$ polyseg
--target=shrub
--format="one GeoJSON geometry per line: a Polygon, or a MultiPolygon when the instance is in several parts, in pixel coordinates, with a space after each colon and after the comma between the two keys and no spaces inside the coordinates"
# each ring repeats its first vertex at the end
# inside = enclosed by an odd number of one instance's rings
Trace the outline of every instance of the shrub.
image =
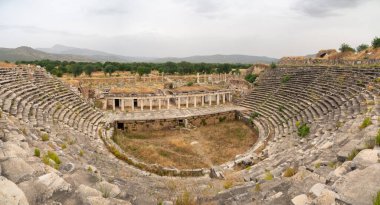
{"type": "Polygon", "coordinates": [[[359,150],[355,149],[353,150],[348,154],[347,159],[348,161],[352,161],[356,156],[359,152],[359,150]]]}
{"type": "Polygon", "coordinates": [[[270,65],[270,68],[274,69],[278,67],[277,66],[276,63],[272,62],[270,65]]]}
{"type": "Polygon", "coordinates": [[[99,191],[102,193],[102,197],[107,198],[109,198],[111,194],[111,188],[105,185],[100,185],[99,187],[99,191]]]}
{"type": "Polygon", "coordinates": [[[201,119],[201,125],[203,126],[207,125],[207,123],[205,119],[201,119]]]}
{"type": "Polygon", "coordinates": [[[228,180],[224,182],[223,186],[225,189],[229,189],[233,186],[233,182],[229,180],[228,180]]]}
{"type": "Polygon", "coordinates": [[[255,191],[257,192],[261,191],[261,188],[260,183],[256,183],[255,186],[255,191]]]}
{"type": "Polygon", "coordinates": [[[319,167],[320,169],[321,163],[319,162],[315,164],[314,167],[318,169],[319,167]]]}
{"type": "Polygon", "coordinates": [[[269,180],[273,180],[274,176],[273,175],[270,171],[266,171],[264,176],[264,180],[271,181],[269,180]]]}
{"type": "Polygon", "coordinates": [[[289,81],[290,80],[290,76],[288,75],[284,75],[281,80],[282,83],[285,83],[289,81]]]}
{"type": "Polygon", "coordinates": [[[373,205],[380,205],[380,191],[378,191],[376,195],[373,199],[373,205]]]}
{"type": "Polygon", "coordinates": [[[257,75],[255,74],[249,73],[251,74],[249,74],[245,76],[245,80],[251,83],[254,83],[257,77],[257,75]]]}
{"type": "Polygon", "coordinates": [[[81,150],[80,149],[79,156],[83,157],[84,156],[84,152],[85,151],[81,150]]]}
{"type": "Polygon", "coordinates": [[[259,117],[260,114],[256,112],[253,112],[250,117],[251,119],[252,120],[258,117],[259,117]]]}
{"type": "Polygon", "coordinates": [[[375,48],[379,48],[380,46],[380,38],[379,37],[375,37],[372,42],[372,47],[375,48]]]}
{"type": "Polygon", "coordinates": [[[355,49],[354,49],[349,45],[345,43],[343,43],[339,49],[341,52],[355,52],[355,49]]]}
{"type": "Polygon", "coordinates": [[[379,129],[375,139],[375,144],[378,146],[380,146],[380,129],[379,129]]]}
{"type": "Polygon", "coordinates": [[[284,106],[282,106],[282,105],[278,107],[278,111],[281,112],[283,112],[284,106]]]}
{"type": "Polygon", "coordinates": [[[47,156],[57,164],[60,164],[61,162],[58,155],[54,152],[52,151],[48,151],[47,156]]]}
{"type": "Polygon", "coordinates": [[[196,204],[194,199],[191,197],[189,192],[185,192],[181,195],[183,196],[178,197],[176,200],[175,204],[178,205],[194,205],[196,204]]]}
{"type": "Polygon", "coordinates": [[[226,118],[224,115],[223,117],[219,117],[219,122],[223,122],[227,119],[226,118]]]}
{"type": "Polygon", "coordinates": [[[2,118],[2,111],[0,111],[0,118],[2,118]]]}
{"type": "Polygon", "coordinates": [[[369,48],[370,47],[366,44],[362,44],[358,46],[356,50],[358,51],[356,52],[360,52],[365,50],[369,48]]]}
{"type": "Polygon", "coordinates": [[[303,125],[302,123],[302,125],[298,127],[298,135],[303,138],[304,137],[306,137],[310,132],[310,127],[308,127],[308,125],[304,123],[303,125]]]}
{"type": "Polygon", "coordinates": [[[40,157],[40,149],[36,148],[34,150],[34,156],[39,157],[40,157]]]}
{"type": "Polygon", "coordinates": [[[41,137],[42,141],[48,141],[49,139],[49,135],[47,134],[43,134],[41,137]]]}
{"type": "Polygon", "coordinates": [[[67,147],[66,143],[63,143],[61,146],[62,149],[66,149],[67,147]]]}
{"type": "Polygon", "coordinates": [[[291,167],[289,167],[284,171],[283,176],[286,177],[290,177],[296,174],[296,169],[291,167]]]}
{"type": "Polygon", "coordinates": [[[188,81],[186,85],[189,86],[191,86],[195,83],[191,81],[189,83],[188,81]]]}
{"type": "Polygon", "coordinates": [[[359,128],[362,129],[366,128],[367,127],[372,124],[371,118],[370,117],[366,117],[363,121],[359,128]]]}

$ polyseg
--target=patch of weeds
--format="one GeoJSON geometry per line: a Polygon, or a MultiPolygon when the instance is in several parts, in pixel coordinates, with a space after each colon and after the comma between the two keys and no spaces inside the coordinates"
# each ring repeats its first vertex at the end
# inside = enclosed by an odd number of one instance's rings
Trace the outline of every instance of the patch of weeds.
{"type": "Polygon", "coordinates": [[[255,190],[256,192],[260,192],[261,190],[261,184],[260,183],[256,183],[255,186],[255,190]]]}
{"type": "Polygon", "coordinates": [[[48,141],[49,139],[49,135],[45,133],[46,134],[42,134],[41,136],[41,140],[44,141],[48,141]]]}
{"type": "Polygon", "coordinates": [[[267,170],[265,173],[264,178],[264,180],[271,181],[269,180],[273,180],[274,176],[273,175],[270,171],[267,170]]]}
{"type": "Polygon", "coordinates": [[[300,121],[296,121],[295,124],[297,128],[301,125],[301,122],[300,121]]]}
{"type": "Polygon", "coordinates": [[[290,80],[290,76],[288,75],[284,75],[281,80],[281,83],[285,83],[289,81],[290,80]]]}
{"type": "Polygon", "coordinates": [[[318,169],[319,167],[320,169],[321,163],[319,162],[315,164],[314,167],[318,169]]]}
{"type": "Polygon", "coordinates": [[[251,121],[252,120],[260,116],[260,114],[256,112],[253,112],[250,117],[251,121]]]}
{"type": "Polygon", "coordinates": [[[284,108],[285,107],[281,105],[281,106],[278,107],[278,110],[279,112],[283,112],[284,108]]]}
{"type": "Polygon", "coordinates": [[[380,191],[378,191],[376,195],[375,197],[374,195],[373,201],[373,205],[380,205],[380,191]]]}
{"type": "Polygon", "coordinates": [[[201,119],[201,123],[199,123],[203,126],[206,126],[207,124],[206,120],[205,119],[201,119]]]}
{"type": "Polygon", "coordinates": [[[61,162],[58,155],[54,152],[52,151],[48,151],[47,156],[57,164],[60,164],[61,162]]]}
{"type": "Polygon", "coordinates": [[[226,118],[224,115],[223,117],[219,117],[219,122],[223,122],[227,119],[226,118]]]}
{"type": "Polygon", "coordinates": [[[372,124],[371,118],[370,117],[366,117],[363,121],[361,125],[360,124],[359,129],[361,129],[361,130],[367,127],[372,124]]]}
{"type": "Polygon", "coordinates": [[[248,171],[251,170],[252,167],[250,166],[248,166],[244,169],[248,171]]]}
{"type": "MultiPolygon", "coordinates": [[[[370,139],[366,140],[365,145],[366,149],[373,149],[375,146],[377,142],[376,141],[377,135],[375,139],[370,139]]],[[[379,139],[380,141],[380,136],[379,139]]]]}
{"type": "Polygon", "coordinates": [[[286,177],[291,177],[295,175],[297,171],[296,169],[292,167],[289,167],[284,171],[283,176],[286,177]]]}
{"type": "Polygon", "coordinates": [[[224,182],[223,186],[225,189],[229,189],[233,186],[233,182],[230,180],[228,180],[224,182]]]}
{"type": "Polygon", "coordinates": [[[64,143],[61,145],[61,149],[66,149],[67,147],[66,143],[64,143]]]}
{"type": "Polygon", "coordinates": [[[102,197],[105,198],[109,198],[111,194],[111,188],[106,186],[107,185],[101,185],[99,186],[99,190],[102,194],[102,197]]]}
{"type": "Polygon", "coordinates": [[[188,81],[186,85],[189,86],[193,86],[194,82],[190,81],[189,83],[188,81]]]}
{"type": "Polygon", "coordinates": [[[302,125],[298,127],[298,136],[300,136],[302,138],[306,137],[310,132],[310,127],[306,124],[305,123],[303,124],[302,125]]]}
{"type": "Polygon", "coordinates": [[[347,159],[348,161],[352,161],[356,156],[359,152],[359,150],[355,149],[353,150],[348,154],[347,159]]]}
{"type": "Polygon", "coordinates": [[[91,166],[88,166],[87,171],[92,172],[93,172],[93,170],[91,166]]]}
{"type": "Polygon", "coordinates": [[[337,167],[337,163],[335,161],[331,161],[329,162],[328,163],[328,167],[329,167],[333,169],[335,169],[337,167]]]}
{"type": "Polygon", "coordinates": [[[40,149],[36,148],[34,150],[34,156],[39,157],[40,157],[40,149]]]}
{"type": "Polygon", "coordinates": [[[79,152],[79,156],[83,157],[84,155],[84,150],[81,149],[79,152]]]}
{"type": "Polygon", "coordinates": [[[375,138],[375,144],[378,146],[380,146],[380,129],[379,129],[377,134],[375,138]]]}
{"type": "Polygon", "coordinates": [[[195,205],[196,203],[195,201],[191,196],[189,192],[184,192],[181,196],[177,198],[175,204],[178,205],[195,205]]]}

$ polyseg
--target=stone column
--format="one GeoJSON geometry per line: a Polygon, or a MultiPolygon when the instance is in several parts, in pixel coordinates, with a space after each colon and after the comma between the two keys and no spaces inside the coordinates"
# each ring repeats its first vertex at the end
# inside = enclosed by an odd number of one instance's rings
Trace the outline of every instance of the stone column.
{"type": "Polygon", "coordinates": [[[226,94],[224,93],[222,95],[223,99],[223,103],[224,105],[226,101],[225,98],[226,94]]]}
{"type": "Polygon", "coordinates": [[[232,102],[232,93],[229,93],[229,102],[232,102]]]}
{"type": "Polygon", "coordinates": [[[167,101],[167,108],[169,111],[170,105],[170,98],[168,98],[167,101]]]}
{"type": "Polygon", "coordinates": [[[217,100],[216,104],[219,105],[220,95],[218,93],[216,96],[216,100],[217,100]]]}
{"type": "Polygon", "coordinates": [[[103,104],[103,110],[107,110],[108,101],[106,97],[103,104]]]}
{"type": "Polygon", "coordinates": [[[194,96],[194,107],[197,107],[197,96],[194,96]]]}
{"type": "Polygon", "coordinates": [[[177,100],[178,108],[179,110],[181,107],[181,103],[180,105],[181,101],[180,103],[180,98],[179,96],[177,100]]]}
{"type": "Polygon", "coordinates": [[[115,103],[115,99],[112,99],[112,104],[114,112],[116,109],[115,103]]]}
{"type": "Polygon", "coordinates": [[[161,109],[161,99],[158,99],[158,105],[160,111],[161,109]]]}
{"type": "Polygon", "coordinates": [[[131,99],[131,106],[133,112],[134,110],[134,99],[131,99]]]}
{"type": "Polygon", "coordinates": [[[152,111],[152,99],[149,99],[150,107],[150,111],[152,111]]]}
{"type": "Polygon", "coordinates": [[[124,111],[125,110],[124,105],[124,99],[120,99],[121,101],[121,111],[124,111]]]}
{"type": "Polygon", "coordinates": [[[140,99],[140,103],[141,111],[143,111],[144,101],[143,99],[140,99]]]}
{"type": "Polygon", "coordinates": [[[209,106],[213,105],[212,104],[211,99],[211,95],[210,94],[208,95],[209,101],[209,106]]]}
{"type": "Polygon", "coordinates": [[[197,83],[200,83],[199,74],[198,72],[197,75],[197,83]]]}
{"type": "Polygon", "coordinates": [[[186,108],[188,108],[189,102],[189,97],[186,97],[186,108]]]}
{"type": "Polygon", "coordinates": [[[202,96],[201,97],[201,106],[204,107],[204,103],[205,97],[204,95],[202,96]]]}
{"type": "Polygon", "coordinates": [[[228,74],[224,73],[224,81],[227,82],[227,75],[228,74]]]}

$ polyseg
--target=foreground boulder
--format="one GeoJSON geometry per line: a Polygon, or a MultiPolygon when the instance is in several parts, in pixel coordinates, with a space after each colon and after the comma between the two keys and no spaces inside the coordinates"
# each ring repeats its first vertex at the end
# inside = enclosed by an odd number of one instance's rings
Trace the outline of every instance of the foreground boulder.
{"type": "Polygon", "coordinates": [[[366,149],[361,151],[360,151],[354,159],[353,162],[357,165],[362,168],[369,166],[373,164],[378,163],[379,158],[380,150],[366,149]]]}
{"type": "Polygon", "coordinates": [[[17,185],[12,182],[4,177],[0,176],[0,204],[9,205],[27,205],[29,204],[27,200],[23,191],[17,187],[17,185]]]}
{"type": "Polygon", "coordinates": [[[362,170],[356,170],[351,172],[340,178],[335,182],[333,186],[337,192],[340,196],[342,201],[351,204],[372,205],[372,199],[380,189],[380,163],[369,166],[362,170]]]}
{"type": "Polygon", "coordinates": [[[2,175],[6,177],[12,181],[16,183],[19,183],[23,181],[29,180],[32,176],[34,172],[34,169],[22,159],[20,158],[8,158],[8,159],[2,162],[1,163],[2,175]]]}

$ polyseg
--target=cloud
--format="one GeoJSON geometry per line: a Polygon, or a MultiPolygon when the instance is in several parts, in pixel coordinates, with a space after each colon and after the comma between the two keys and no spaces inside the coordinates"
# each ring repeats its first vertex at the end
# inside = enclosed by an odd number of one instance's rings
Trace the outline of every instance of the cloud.
{"type": "Polygon", "coordinates": [[[324,17],[340,15],[341,14],[341,10],[346,9],[354,8],[369,1],[370,0],[298,0],[293,7],[294,9],[299,11],[307,15],[314,17],[324,17]]]}

